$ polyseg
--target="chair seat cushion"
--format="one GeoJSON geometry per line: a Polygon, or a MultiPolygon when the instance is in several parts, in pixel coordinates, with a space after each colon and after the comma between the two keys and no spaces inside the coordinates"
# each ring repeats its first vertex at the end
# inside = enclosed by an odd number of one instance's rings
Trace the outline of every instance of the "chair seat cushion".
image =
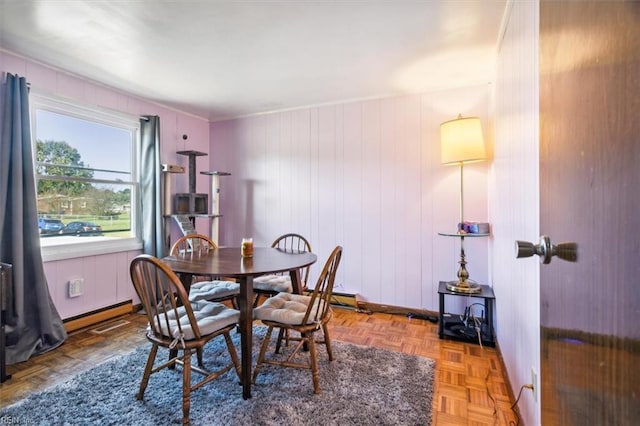
{"type": "MultiPolygon", "coordinates": [[[[236,324],[239,320],[241,313],[237,310],[229,308],[222,303],[205,301],[199,301],[190,303],[201,335],[202,337],[215,332],[229,325],[236,324]]],[[[182,325],[183,339],[188,340],[195,339],[195,334],[189,322],[189,319],[186,313],[186,309],[182,306],[175,311],[168,311],[170,330],[163,330],[163,334],[167,337],[175,338],[179,338],[179,332],[178,323],[182,325]]]]}
{"type": "Polygon", "coordinates": [[[253,286],[254,290],[259,290],[275,292],[286,292],[290,293],[293,291],[291,279],[289,275],[265,275],[257,277],[253,280],[253,286]]]}
{"type": "MultiPolygon", "coordinates": [[[[296,325],[302,325],[306,311],[311,299],[310,296],[287,293],[279,293],[279,294],[266,300],[262,305],[254,309],[254,318],[260,320],[275,321],[283,324],[296,325]]],[[[313,318],[309,318],[307,322],[309,324],[313,322],[313,318]]],[[[316,303],[323,303],[319,299],[316,303]]]]}
{"type": "Polygon", "coordinates": [[[215,281],[204,281],[195,283],[190,286],[189,299],[192,302],[203,300],[212,300],[229,298],[238,295],[240,287],[238,283],[226,281],[213,280],[215,281]]]}

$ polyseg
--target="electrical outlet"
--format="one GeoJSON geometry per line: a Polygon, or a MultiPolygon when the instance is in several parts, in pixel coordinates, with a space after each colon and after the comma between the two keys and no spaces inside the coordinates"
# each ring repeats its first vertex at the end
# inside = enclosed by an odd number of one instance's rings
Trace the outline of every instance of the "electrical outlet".
{"type": "Polygon", "coordinates": [[[531,383],[533,387],[532,391],[533,393],[534,401],[537,402],[537,393],[538,389],[537,374],[535,367],[531,367],[531,383]]]}
{"type": "Polygon", "coordinates": [[[68,286],[68,296],[71,298],[77,297],[82,295],[84,291],[84,280],[81,278],[76,278],[78,279],[73,279],[69,281],[68,286]]]}

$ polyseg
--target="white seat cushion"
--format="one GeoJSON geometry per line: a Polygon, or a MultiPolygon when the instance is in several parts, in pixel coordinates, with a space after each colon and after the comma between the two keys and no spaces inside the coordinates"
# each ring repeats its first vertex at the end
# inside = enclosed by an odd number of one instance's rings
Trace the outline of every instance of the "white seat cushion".
{"type": "MultiPolygon", "coordinates": [[[[287,293],[279,293],[279,294],[266,300],[262,305],[253,310],[255,319],[279,322],[284,324],[301,325],[308,306],[311,300],[310,296],[287,293]]],[[[309,318],[308,323],[313,323],[313,318],[309,318]]],[[[322,300],[317,300],[316,303],[322,303],[322,300]]]]}
{"type": "Polygon", "coordinates": [[[288,275],[263,275],[255,278],[253,282],[253,288],[259,290],[281,292],[286,292],[290,293],[293,291],[292,286],[291,277],[288,275]]]}
{"type": "MultiPolygon", "coordinates": [[[[241,313],[237,310],[229,308],[222,303],[205,301],[191,302],[191,306],[202,336],[207,335],[215,332],[229,325],[236,324],[239,320],[241,313]]],[[[185,307],[182,306],[177,309],[177,319],[176,312],[172,311],[168,313],[170,330],[163,330],[163,334],[168,337],[175,338],[179,337],[178,323],[182,324],[183,337],[186,341],[195,338],[193,330],[189,322],[185,307]]]]}
{"type": "Polygon", "coordinates": [[[238,283],[227,281],[221,281],[216,280],[212,281],[204,281],[195,283],[190,286],[189,299],[192,302],[203,300],[211,300],[228,298],[239,294],[240,287],[238,283]]]}

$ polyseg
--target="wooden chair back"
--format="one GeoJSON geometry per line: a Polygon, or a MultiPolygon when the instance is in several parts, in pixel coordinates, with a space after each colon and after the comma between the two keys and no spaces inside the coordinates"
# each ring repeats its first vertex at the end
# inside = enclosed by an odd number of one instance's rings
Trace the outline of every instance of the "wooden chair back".
{"type": "MultiPolygon", "coordinates": [[[[312,252],[311,246],[307,239],[301,235],[294,233],[287,233],[277,238],[272,244],[272,248],[276,248],[286,252],[312,252]]],[[[305,286],[307,284],[310,271],[310,265],[300,270],[300,277],[305,286]]]]}
{"type": "Polygon", "coordinates": [[[174,319],[180,318],[184,311],[189,319],[189,326],[196,341],[202,337],[186,291],[176,274],[161,260],[149,255],[143,254],[133,259],[130,265],[130,272],[135,290],[147,315],[150,329],[147,336],[151,340],[163,346],[167,347],[185,335],[183,323],[174,319]]]}
{"type": "Polygon", "coordinates": [[[336,246],[328,258],[318,279],[315,287],[311,295],[311,299],[304,317],[303,324],[315,323],[319,325],[327,322],[331,310],[330,306],[336,273],[341,259],[342,251],[342,246],[336,246]]]}
{"type": "Polygon", "coordinates": [[[188,254],[195,255],[200,255],[208,253],[211,250],[217,249],[217,244],[212,239],[205,235],[201,234],[188,234],[181,237],[175,242],[171,248],[170,253],[171,256],[184,255],[188,254]]]}

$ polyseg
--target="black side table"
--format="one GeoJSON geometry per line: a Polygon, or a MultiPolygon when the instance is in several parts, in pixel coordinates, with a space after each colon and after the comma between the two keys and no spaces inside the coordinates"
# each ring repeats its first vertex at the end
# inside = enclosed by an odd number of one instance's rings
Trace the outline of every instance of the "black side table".
{"type": "MultiPolygon", "coordinates": [[[[438,290],[439,296],[439,335],[440,339],[449,338],[456,340],[472,343],[495,347],[495,342],[493,330],[493,313],[495,300],[495,296],[492,288],[486,285],[481,285],[481,292],[473,294],[461,293],[453,292],[447,289],[447,283],[444,281],[440,281],[438,290]],[[445,296],[464,297],[470,299],[467,306],[471,306],[475,302],[471,299],[483,299],[484,303],[483,313],[480,317],[476,317],[477,322],[468,314],[453,314],[445,312],[445,296]],[[480,338],[478,335],[478,329],[480,332],[480,338]]],[[[472,311],[477,312],[474,306],[472,311]]]]}

